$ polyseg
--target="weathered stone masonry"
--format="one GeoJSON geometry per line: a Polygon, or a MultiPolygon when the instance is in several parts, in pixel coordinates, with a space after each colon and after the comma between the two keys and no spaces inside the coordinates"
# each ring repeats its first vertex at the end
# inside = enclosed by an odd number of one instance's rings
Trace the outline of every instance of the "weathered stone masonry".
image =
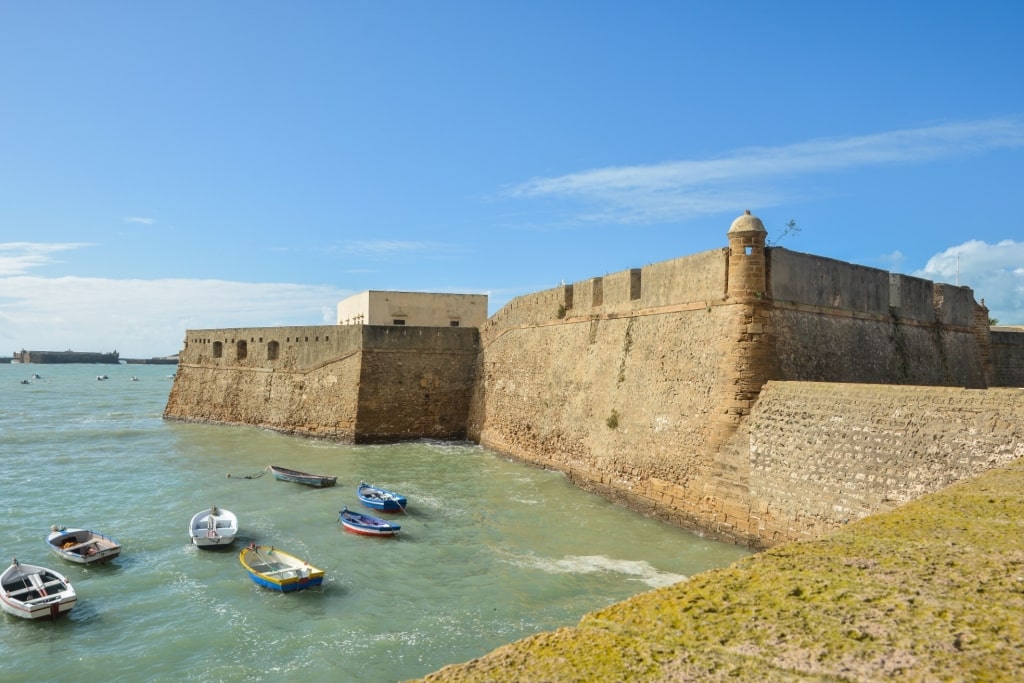
{"type": "Polygon", "coordinates": [[[366,443],[418,438],[463,438],[480,333],[474,328],[447,328],[364,326],[319,326],[200,330],[189,330],[179,358],[178,371],[164,414],[169,419],[257,426],[295,434],[358,443],[366,443]]]}
{"type": "Polygon", "coordinates": [[[984,388],[1022,385],[1023,333],[989,334],[987,312],[969,290],[767,246],[762,222],[747,213],[730,227],[727,247],[517,297],[478,329],[351,326],[188,331],[166,418],[255,425],[306,435],[357,442],[418,438],[468,438],[527,462],[563,471],[579,485],[666,521],[757,547],[809,537],[1022,454],[1023,390],[984,388]]]}

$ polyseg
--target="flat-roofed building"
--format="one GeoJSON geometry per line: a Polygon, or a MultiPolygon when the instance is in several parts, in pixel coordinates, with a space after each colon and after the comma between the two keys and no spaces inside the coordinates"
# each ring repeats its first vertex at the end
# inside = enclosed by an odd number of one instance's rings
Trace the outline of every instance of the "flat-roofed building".
{"type": "Polygon", "coordinates": [[[369,290],[349,297],[337,305],[337,324],[398,325],[440,327],[478,327],[487,320],[488,296],[480,294],[464,294],[384,291],[369,290]]]}

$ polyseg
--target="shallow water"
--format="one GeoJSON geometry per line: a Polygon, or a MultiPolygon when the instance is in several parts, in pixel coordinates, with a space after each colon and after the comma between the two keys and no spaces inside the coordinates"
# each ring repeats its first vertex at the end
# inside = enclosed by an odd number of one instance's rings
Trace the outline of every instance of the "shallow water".
{"type": "Polygon", "coordinates": [[[531,633],[574,624],[587,612],[748,555],[747,550],[707,540],[612,505],[569,484],[561,474],[524,466],[469,443],[422,442],[379,446],[353,446],[286,436],[251,428],[166,423],[161,418],[175,366],[0,365],[0,449],[6,474],[0,481],[0,557],[53,567],[70,577],[78,593],[77,607],[56,622],[31,622],[0,614],[0,649],[5,681],[307,681],[382,682],[420,677],[450,663],[465,661],[531,633]],[[282,595],[253,585],[238,562],[238,553],[250,541],[277,546],[327,570],[323,587],[282,595]],[[371,538],[344,532],[337,516],[342,507],[361,509],[354,489],[364,479],[408,496],[408,512],[387,517],[403,525],[396,538],[371,538]],[[114,537],[123,544],[122,555],[108,565],[85,568],[50,555],[44,539],[52,524],[89,528],[114,537]],[[188,524],[192,514],[215,504],[238,514],[241,533],[229,550],[199,550],[189,544],[188,524]],[[337,487],[317,489],[275,480],[265,469],[270,463],[339,477],[337,487]]]}

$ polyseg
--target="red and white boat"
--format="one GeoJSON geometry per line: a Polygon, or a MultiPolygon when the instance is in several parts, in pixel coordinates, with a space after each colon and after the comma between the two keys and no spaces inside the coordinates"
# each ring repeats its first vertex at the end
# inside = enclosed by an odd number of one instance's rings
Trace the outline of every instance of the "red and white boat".
{"type": "Polygon", "coordinates": [[[392,536],[400,530],[400,525],[366,514],[352,511],[345,507],[339,513],[339,518],[346,530],[362,535],[381,536],[392,536]]]}

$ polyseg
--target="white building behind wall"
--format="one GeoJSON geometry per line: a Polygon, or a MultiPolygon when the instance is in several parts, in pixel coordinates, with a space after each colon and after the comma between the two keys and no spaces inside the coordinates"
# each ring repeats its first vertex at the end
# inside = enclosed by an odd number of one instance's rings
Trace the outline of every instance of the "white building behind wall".
{"type": "Polygon", "coordinates": [[[488,295],[381,291],[369,290],[349,297],[337,305],[337,324],[342,325],[352,324],[463,327],[481,326],[487,319],[488,295]]]}

